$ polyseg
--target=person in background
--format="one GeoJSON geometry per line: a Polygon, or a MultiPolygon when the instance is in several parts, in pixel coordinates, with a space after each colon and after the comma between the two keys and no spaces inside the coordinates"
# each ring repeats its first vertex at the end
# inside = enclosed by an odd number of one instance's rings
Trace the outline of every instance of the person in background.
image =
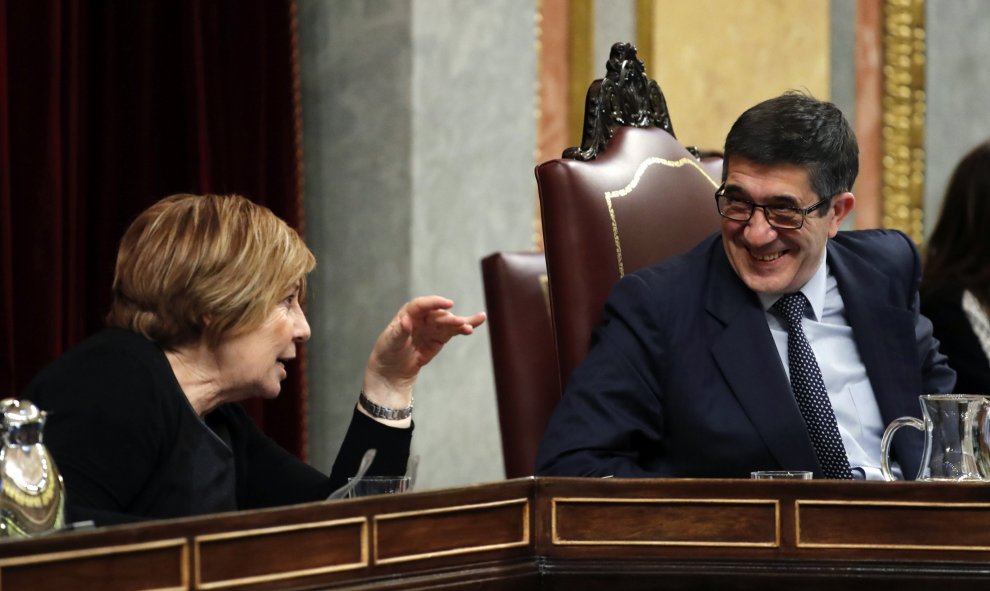
{"type": "MultiPolygon", "coordinates": [[[[748,478],[752,470],[810,470],[816,478],[880,478],[880,442],[885,426],[896,417],[917,414],[919,394],[951,391],[955,376],[932,337],[931,323],[919,313],[920,258],[911,240],[901,232],[881,230],[838,232],[855,201],[851,189],[858,172],[858,144],[850,126],[836,105],[793,91],[748,108],[734,123],[725,141],[723,177],[712,203],[722,217],[721,230],[688,252],[623,277],[612,290],[586,360],[574,371],[540,445],[537,474],[579,476],[748,478]]],[[[922,449],[921,437],[895,437],[892,455],[909,478],[918,473],[922,449]]],[[[677,220],[657,220],[658,229],[677,220]]]]}
{"type": "Polygon", "coordinates": [[[959,163],[952,174],[944,196],[941,213],[926,247],[921,290],[922,312],[933,321],[935,337],[941,342],[941,351],[949,357],[949,364],[958,374],[956,389],[959,393],[990,394],[990,140],[972,149],[959,163]]]}
{"type": "Polygon", "coordinates": [[[117,257],[108,327],[67,352],[37,375],[22,395],[49,413],[44,439],[65,479],[68,521],[92,520],[101,525],[151,518],[169,518],[322,500],[354,474],[366,449],[378,449],[369,474],[404,474],[412,433],[412,389],[419,371],[456,335],[468,335],[486,319],[483,313],[462,317],[449,312],[454,302],[439,296],[418,297],[403,305],[375,342],[364,371],[363,389],[329,478],[286,451],[262,433],[237,402],[253,397],[274,399],[300,346],[311,337],[301,304],[315,259],[298,234],[269,210],[240,196],[180,194],[165,198],[138,215],[122,238],[117,257]]]}

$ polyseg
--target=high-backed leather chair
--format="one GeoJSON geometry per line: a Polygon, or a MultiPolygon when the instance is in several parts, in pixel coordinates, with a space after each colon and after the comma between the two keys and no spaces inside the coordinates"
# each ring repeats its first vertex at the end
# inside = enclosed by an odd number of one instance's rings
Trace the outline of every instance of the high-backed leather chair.
{"type": "Polygon", "coordinates": [[[592,330],[599,323],[606,298],[613,285],[625,274],[683,252],[720,228],[714,197],[721,175],[720,157],[704,159],[679,143],[674,134],[664,98],[656,82],[648,79],[632,45],[616,44],[612,49],[605,78],[594,82],[589,90],[582,146],[565,150],[563,158],[542,163],[535,168],[540,197],[553,326],[561,388],[588,351],[592,330]]]}
{"type": "Polygon", "coordinates": [[[545,259],[542,252],[521,252],[517,253],[495,253],[484,258],[481,262],[488,321],[506,477],[514,478],[533,474],[537,449],[552,412],[559,400],[560,394],[550,319],[550,309],[545,259]]]}

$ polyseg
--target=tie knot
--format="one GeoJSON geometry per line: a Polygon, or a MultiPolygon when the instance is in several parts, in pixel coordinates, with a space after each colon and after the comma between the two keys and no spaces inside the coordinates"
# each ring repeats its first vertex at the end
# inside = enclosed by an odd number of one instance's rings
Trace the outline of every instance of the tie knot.
{"type": "Polygon", "coordinates": [[[785,319],[789,326],[800,325],[801,320],[808,304],[808,300],[804,294],[800,292],[783,295],[771,308],[785,319]]]}

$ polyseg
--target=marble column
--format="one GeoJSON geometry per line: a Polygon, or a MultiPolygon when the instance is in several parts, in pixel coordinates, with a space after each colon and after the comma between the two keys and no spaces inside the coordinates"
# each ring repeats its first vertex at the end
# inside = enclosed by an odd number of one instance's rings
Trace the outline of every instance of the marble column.
{"type": "MultiPolygon", "coordinates": [[[[447,0],[299,0],[305,172],[306,237],[319,262],[312,276],[308,307],[313,334],[309,349],[310,420],[309,459],[320,469],[329,470],[356,401],[365,361],[375,338],[402,303],[415,295],[438,293],[455,299],[457,310],[467,313],[485,309],[479,259],[494,251],[532,249],[535,129],[535,0],[492,0],[482,3],[447,0]]],[[[419,489],[424,489],[500,479],[503,471],[487,329],[482,328],[473,337],[456,339],[422,373],[416,389],[414,452],[421,455],[419,489]]]]}

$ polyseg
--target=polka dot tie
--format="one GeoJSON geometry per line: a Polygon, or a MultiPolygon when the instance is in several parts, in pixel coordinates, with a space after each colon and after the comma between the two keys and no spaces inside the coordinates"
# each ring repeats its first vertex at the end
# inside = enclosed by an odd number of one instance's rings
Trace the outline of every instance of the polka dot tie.
{"type": "Polygon", "coordinates": [[[838,479],[852,479],[849,463],[838,429],[836,419],[823,380],[819,366],[804,333],[801,323],[808,301],[802,292],[784,295],[771,308],[786,321],[788,333],[788,359],[791,387],[807,427],[819,461],[827,478],[838,479]]]}

